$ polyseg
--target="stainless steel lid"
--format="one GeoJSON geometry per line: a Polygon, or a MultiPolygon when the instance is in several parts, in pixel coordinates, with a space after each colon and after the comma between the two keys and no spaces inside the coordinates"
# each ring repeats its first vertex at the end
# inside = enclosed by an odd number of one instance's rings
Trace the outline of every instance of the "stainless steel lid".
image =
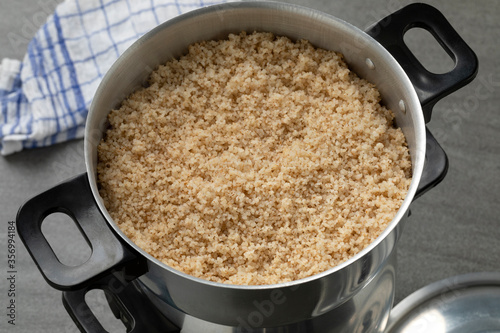
{"type": "Polygon", "coordinates": [[[500,273],[474,273],[452,277],[429,285],[413,293],[398,304],[391,313],[386,333],[500,333],[500,273]]]}

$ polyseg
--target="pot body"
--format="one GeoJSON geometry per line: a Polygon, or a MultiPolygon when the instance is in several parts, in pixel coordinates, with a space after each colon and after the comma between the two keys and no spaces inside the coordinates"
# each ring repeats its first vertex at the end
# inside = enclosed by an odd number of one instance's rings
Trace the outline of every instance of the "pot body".
{"type": "MultiPolygon", "coordinates": [[[[153,303],[160,305],[164,303],[187,315],[218,324],[234,327],[241,325],[241,320],[255,312],[256,304],[283,303],[273,307],[272,313],[258,321],[258,327],[271,327],[282,326],[313,319],[342,306],[350,306],[352,298],[363,290],[382,271],[395,247],[403,226],[402,218],[406,215],[416,190],[423,169],[426,144],[425,125],[420,102],[411,82],[401,67],[385,48],[365,33],[351,25],[326,14],[300,7],[277,3],[229,3],[192,12],[160,25],[131,47],[115,64],[107,74],[95,96],[89,115],[85,143],[85,152],[90,185],[98,205],[114,231],[132,247],[148,259],[148,272],[139,278],[140,283],[153,303]],[[342,52],[350,68],[360,76],[377,85],[383,97],[383,102],[395,113],[397,125],[401,127],[407,139],[413,166],[413,181],[406,199],[386,231],[369,247],[352,259],[328,271],[299,281],[269,286],[235,286],[209,282],[178,272],[154,259],[130,241],[113,222],[99,198],[95,171],[97,160],[96,148],[106,127],[106,115],[130,93],[142,85],[152,69],[165,62],[185,54],[189,45],[199,41],[226,38],[229,33],[242,32],[265,31],[289,37],[293,40],[308,39],[314,46],[342,52]],[[405,104],[405,113],[400,107],[400,102],[405,104]]],[[[393,291],[387,291],[385,297],[386,304],[380,308],[389,309],[393,291]]],[[[378,317],[383,318],[388,314],[379,311],[378,317]]]]}
{"type": "MultiPolygon", "coordinates": [[[[341,304],[318,311],[318,315],[304,321],[292,321],[282,326],[261,328],[266,317],[272,317],[280,307],[285,306],[292,292],[306,301],[310,295],[303,291],[299,286],[288,294],[280,294],[279,289],[271,290],[267,299],[260,301],[252,300],[253,311],[237,316],[234,326],[221,325],[199,319],[174,308],[161,297],[149,291],[141,284],[142,289],[148,300],[178,327],[182,328],[182,333],[197,333],[202,332],[211,333],[296,333],[318,332],[325,333],[384,333],[393,303],[395,286],[396,250],[394,250],[380,267],[372,279],[350,298],[341,304]]],[[[331,297],[325,292],[324,297],[331,297]]]]}
{"type": "Polygon", "coordinates": [[[383,332],[393,300],[396,245],[414,198],[441,181],[447,169],[446,155],[424,126],[436,101],[471,81],[477,73],[477,58],[440,13],[429,5],[415,4],[406,7],[378,23],[366,33],[347,23],[324,13],[298,6],[275,2],[234,2],[195,10],[160,25],[132,45],[114,64],[103,79],[95,95],[87,119],[84,150],[87,173],[65,182],[27,201],[18,211],[17,226],[19,235],[44,277],[51,286],[64,291],[62,301],[82,332],[105,332],[85,302],[85,294],[92,289],[103,289],[116,300],[113,310],[132,329],[128,332],[178,332],[179,326],[186,333],[203,331],[212,332],[383,332]],[[412,181],[404,202],[384,232],[366,248],[348,261],[319,274],[296,281],[272,285],[247,286],[229,285],[207,281],[180,272],[158,261],[128,239],[110,217],[99,195],[96,176],[97,148],[107,127],[107,115],[131,93],[144,84],[152,70],[161,64],[187,53],[188,46],[199,41],[226,38],[229,33],[264,31],[294,39],[306,39],[317,47],[341,52],[351,70],[378,87],[383,103],[394,112],[396,125],[401,128],[407,140],[412,162],[412,181]],[[92,248],[92,253],[88,261],[79,266],[69,267],[60,263],[41,232],[42,220],[52,212],[63,212],[73,218],[92,248]],[[414,25],[430,29],[439,42],[455,58],[456,66],[451,72],[441,75],[430,74],[418,62],[403,43],[403,34],[414,25]]]}

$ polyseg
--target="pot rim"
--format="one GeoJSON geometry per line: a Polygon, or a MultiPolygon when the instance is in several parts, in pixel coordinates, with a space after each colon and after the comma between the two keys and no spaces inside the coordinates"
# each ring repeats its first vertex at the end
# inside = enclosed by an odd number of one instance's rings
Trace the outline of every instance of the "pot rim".
{"type": "Polygon", "coordinates": [[[183,278],[209,286],[229,289],[248,290],[264,290],[295,286],[321,279],[343,269],[364,257],[381,243],[396,227],[409,209],[417,190],[423,171],[426,144],[425,123],[421,105],[413,85],[404,70],[391,54],[377,41],[357,27],[332,15],[310,8],[293,4],[265,1],[243,1],[239,2],[230,2],[203,7],[180,15],[168,20],[146,33],[130,46],[114,63],[106,73],[97,89],[89,110],[85,131],[84,150],[86,170],[89,175],[89,184],[96,202],[108,225],[132,248],[157,266],[183,278]],[[411,115],[413,119],[416,142],[420,142],[420,147],[416,147],[414,157],[412,154],[412,180],[406,196],[396,214],[384,231],[370,244],[351,258],[325,271],[302,279],[274,284],[258,285],[237,285],[210,281],[184,273],[165,264],[152,256],[129,239],[121,230],[109,215],[99,194],[96,178],[95,157],[90,154],[90,146],[97,143],[92,138],[93,130],[89,124],[93,115],[97,98],[108,85],[111,78],[118,68],[148,40],[163,30],[176,25],[180,22],[215,12],[221,15],[224,11],[252,9],[250,8],[289,12],[299,15],[313,15],[316,20],[339,29],[348,30],[352,35],[362,39],[363,43],[383,55],[384,59],[394,70],[401,80],[400,84],[405,86],[411,98],[406,101],[406,108],[414,111],[411,115]]]}

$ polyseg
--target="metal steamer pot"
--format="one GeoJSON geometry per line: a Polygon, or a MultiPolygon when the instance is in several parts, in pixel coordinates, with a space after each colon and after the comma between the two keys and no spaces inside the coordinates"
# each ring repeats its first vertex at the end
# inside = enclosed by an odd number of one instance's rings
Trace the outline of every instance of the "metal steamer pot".
{"type": "Polygon", "coordinates": [[[439,11],[425,4],[412,4],[378,22],[365,32],[345,22],[324,13],[293,5],[271,2],[236,2],[206,7],[177,17],[158,26],[130,47],[109,70],[95,94],[88,117],[85,136],[85,160],[87,172],[56,186],[26,202],[19,210],[17,224],[19,235],[48,283],[53,287],[63,291],[63,303],[82,332],[106,332],[85,303],[85,294],[92,289],[104,289],[114,313],[125,323],[130,332],[228,332],[383,332],[388,318],[394,297],[396,244],[405,224],[412,201],[442,180],[446,173],[448,164],[446,155],[426,127],[434,104],[440,99],[470,82],[476,76],[478,63],[475,55],[439,11]],[[404,132],[410,150],[413,170],[413,179],[403,204],[386,230],[370,245],[351,259],[322,273],[296,281],[272,285],[249,286],[229,285],[211,282],[184,274],[160,262],[130,241],[115,224],[106,210],[99,195],[96,177],[97,147],[106,128],[106,117],[125,97],[144,83],[153,68],[185,53],[189,44],[204,40],[227,38],[228,33],[238,33],[244,30],[271,32],[294,39],[307,39],[315,46],[341,52],[352,70],[378,87],[386,105],[395,113],[396,123],[404,132]],[[42,233],[41,225],[45,217],[54,212],[63,212],[73,218],[92,250],[90,258],[80,266],[70,267],[60,263],[42,233]],[[428,29],[455,62],[455,67],[446,74],[431,74],[421,65],[403,42],[403,34],[412,27],[428,29]]]}

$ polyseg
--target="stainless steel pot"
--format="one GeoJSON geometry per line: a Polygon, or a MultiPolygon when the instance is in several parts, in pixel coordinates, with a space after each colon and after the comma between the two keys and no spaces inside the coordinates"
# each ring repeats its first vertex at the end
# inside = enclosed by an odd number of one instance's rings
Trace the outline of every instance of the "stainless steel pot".
{"type": "MultiPolygon", "coordinates": [[[[91,289],[104,289],[114,301],[114,312],[120,313],[133,332],[154,332],[153,328],[145,326],[150,314],[166,317],[184,332],[201,330],[217,332],[383,332],[392,304],[394,291],[395,249],[413,200],[443,179],[447,169],[447,157],[425,126],[436,101],[471,81],[477,73],[477,58],[442,15],[435,8],[421,4],[411,5],[391,15],[364,32],[349,24],[327,14],[298,6],[271,2],[237,2],[207,7],[184,14],[155,28],[130,47],[108,71],[96,93],[88,117],[85,136],[85,158],[87,173],[59,185],[31,199],[20,209],[17,220],[19,234],[44,277],[51,286],[64,291],[64,304],[83,332],[104,332],[85,304],[84,294],[91,289]],[[230,33],[244,31],[266,31],[296,39],[305,38],[316,46],[342,52],[351,69],[377,86],[383,97],[383,102],[394,111],[397,125],[404,131],[410,151],[413,169],[413,179],[408,193],[401,207],[387,229],[369,246],[350,260],[319,274],[293,282],[260,286],[237,286],[210,282],[184,274],[156,260],[129,240],[111,219],[100,198],[96,178],[97,146],[106,128],[106,115],[129,94],[143,84],[151,71],[158,65],[185,53],[188,45],[198,41],[224,38],[230,33]],[[57,211],[71,215],[92,247],[92,254],[88,261],[78,267],[68,267],[58,261],[39,229],[46,215],[57,211]],[[438,75],[430,73],[422,67],[403,42],[403,34],[415,25],[429,30],[456,62],[452,72],[438,75]]],[[[157,320],[158,326],[173,329],[167,321],[157,320]]]]}

